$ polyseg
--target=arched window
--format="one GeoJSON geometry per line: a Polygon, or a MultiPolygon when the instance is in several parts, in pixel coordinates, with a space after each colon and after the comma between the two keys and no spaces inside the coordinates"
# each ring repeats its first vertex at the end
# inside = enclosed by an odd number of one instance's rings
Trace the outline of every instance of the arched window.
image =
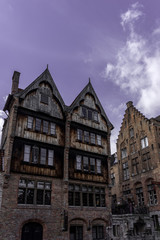
{"type": "Polygon", "coordinates": [[[41,224],[34,222],[29,222],[30,223],[27,223],[23,226],[22,231],[22,233],[21,240],[42,240],[43,238],[43,228],[41,224]]]}

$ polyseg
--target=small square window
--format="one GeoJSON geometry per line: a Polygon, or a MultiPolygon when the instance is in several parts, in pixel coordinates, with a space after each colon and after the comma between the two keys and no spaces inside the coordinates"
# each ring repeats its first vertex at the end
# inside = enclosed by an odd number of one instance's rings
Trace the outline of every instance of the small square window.
{"type": "Polygon", "coordinates": [[[45,104],[48,104],[48,95],[47,94],[41,93],[41,102],[45,104]]]}

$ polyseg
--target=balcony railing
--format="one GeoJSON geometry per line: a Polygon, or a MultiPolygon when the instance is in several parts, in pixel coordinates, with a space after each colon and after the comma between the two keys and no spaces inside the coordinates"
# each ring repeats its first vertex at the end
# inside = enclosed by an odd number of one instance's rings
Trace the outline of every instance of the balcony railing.
{"type": "Polygon", "coordinates": [[[131,204],[124,204],[122,205],[112,205],[112,213],[113,215],[128,214],[148,214],[149,212],[149,211],[148,207],[144,206],[140,206],[136,207],[131,204]]]}

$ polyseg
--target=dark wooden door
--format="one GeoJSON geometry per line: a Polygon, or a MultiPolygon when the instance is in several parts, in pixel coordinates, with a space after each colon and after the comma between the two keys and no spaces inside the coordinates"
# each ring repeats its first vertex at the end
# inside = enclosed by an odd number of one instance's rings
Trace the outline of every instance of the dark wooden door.
{"type": "Polygon", "coordinates": [[[38,223],[34,222],[30,222],[30,223],[25,224],[22,229],[22,235],[21,240],[42,240],[43,233],[43,229],[41,225],[38,223]]]}

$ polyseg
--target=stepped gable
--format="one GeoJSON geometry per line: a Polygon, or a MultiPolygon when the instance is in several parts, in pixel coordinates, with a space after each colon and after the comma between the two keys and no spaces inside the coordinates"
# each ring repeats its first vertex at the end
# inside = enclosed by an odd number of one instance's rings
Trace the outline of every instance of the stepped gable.
{"type": "MultiPolygon", "coordinates": [[[[119,139],[121,131],[122,131],[122,128],[125,123],[126,118],[128,114],[128,109],[130,108],[141,117],[141,119],[145,120],[146,122],[150,123],[150,119],[149,119],[146,117],[145,117],[143,113],[142,113],[134,106],[132,101],[130,101],[126,103],[127,107],[125,111],[124,117],[123,117],[120,129],[117,140],[119,139]]],[[[160,116],[158,116],[159,118],[159,122],[160,120],[160,116]]]]}
{"type": "Polygon", "coordinates": [[[74,109],[80,105],[80,102],[84,100],[87,93],[91,94],[94,97],[95,103],[98,107],[100,110],[101,115],[103,116],[108,125],[111,130],[114,128],[114,127],[109,120],[99,100],[91,83],[89,79],[89,82],[79,94],[73,102],[68,109],[71,113],[72,113],[74,109]]]}

